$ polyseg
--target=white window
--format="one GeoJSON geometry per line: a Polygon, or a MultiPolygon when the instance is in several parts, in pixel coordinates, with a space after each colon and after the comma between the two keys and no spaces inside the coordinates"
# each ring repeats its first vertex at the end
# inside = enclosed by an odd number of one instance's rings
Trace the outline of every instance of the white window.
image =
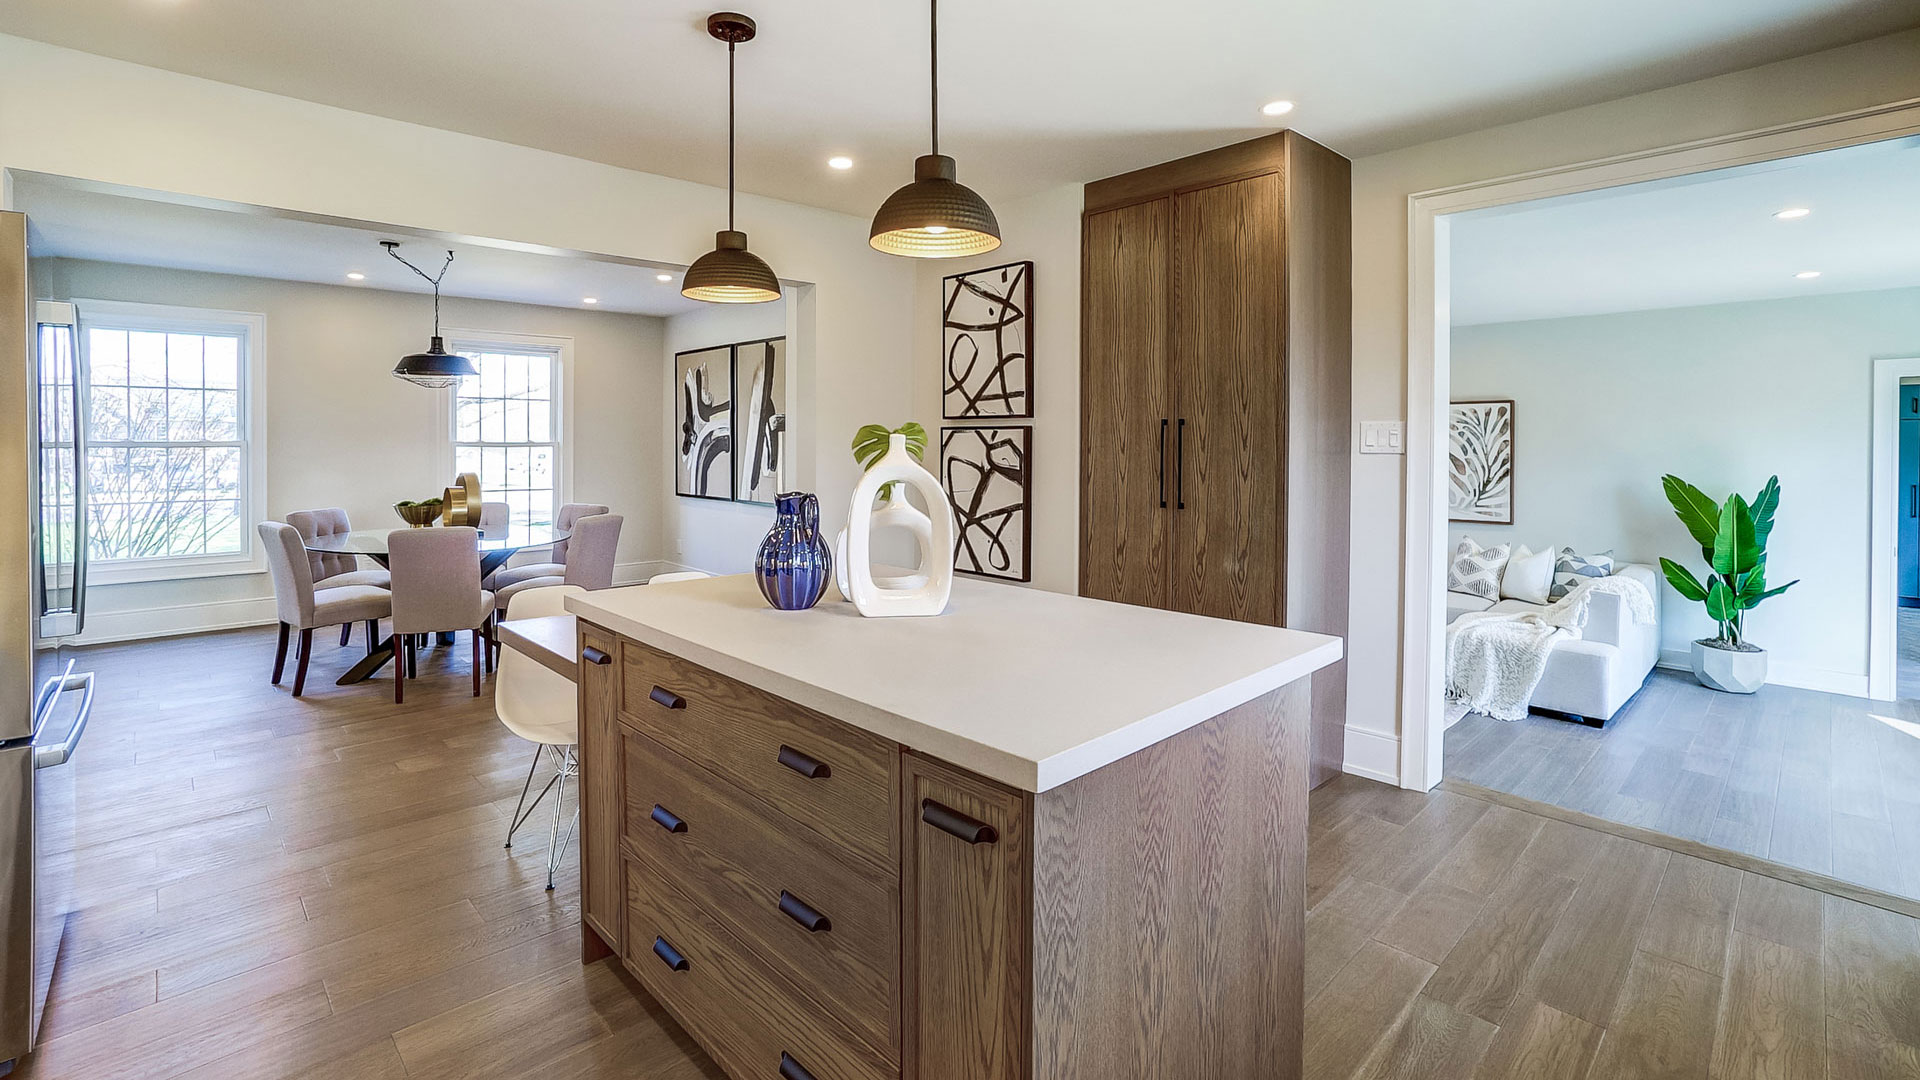
{"type": "Polygon", "coordinates": [[[551,525],[565,492],[565,458],[562,442],[562,378],[565,343],[536,344],[537,338],[514,341],[455,341],[454,350],[473,360],[480,374],[459,381],[453,397],[452,433],[455,472],[478,474],[485,500],[507,502],[514,525],[551,525]]]}
{"type": "Polygon", "coordinates": [[[86,468],[89,553],[101,581],[129,581],[254,571],[260,567],[252,526],[259,513],[264,483],[258,354],[264,326],[261,315],[85,300],[77,302],[85,370],[86,468]]]}

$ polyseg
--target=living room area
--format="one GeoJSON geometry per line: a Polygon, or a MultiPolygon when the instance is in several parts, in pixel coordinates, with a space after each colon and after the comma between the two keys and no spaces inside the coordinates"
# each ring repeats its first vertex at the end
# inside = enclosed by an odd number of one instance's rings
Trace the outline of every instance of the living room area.
{"type": "Polygon", "coordinates": [[[1762,864],[1920,908],[1920,678],[1916,678],[1920,549],[1920,452],[1899,437],[1908,406],[1920,436],[1920,215],[1911,192],[1920,146],[1908,138],[1459,213],[1447,221],[1446,452],[1444,776],[1445,785],[1740,867],[1762,864]]]}

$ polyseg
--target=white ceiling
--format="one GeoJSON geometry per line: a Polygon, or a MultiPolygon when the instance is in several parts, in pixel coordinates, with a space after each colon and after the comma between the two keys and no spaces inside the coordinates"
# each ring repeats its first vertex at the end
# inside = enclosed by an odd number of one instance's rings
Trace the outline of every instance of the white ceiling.
{"type": "Polygon", "coordinates": [[[1451,323],[1457,326],[1903,287],[1920,285],[1920,137],[1812,154],[1792,159],[1473,212],[1453,218],[1451,233],[1451,323]],[[1772,215],[1791,206],[1813,211],[1803,218],[1782,221],[1772,215]],[[1796,278],[1801,271],[1819,271],[1811,281],[1796,278]]]}
{"type": "MultiPolygon", "coordinates": [[[[942,17],[942,148],[959,158],[960,177],[992,200],[1103,176],[1256,135],[1285,123],[1351,157],[1765,63],[1920,25],[1920,5],[1907,0],[1468,0],[1292,0],[978,0],[948,5],[942,17]],[[1257,107],[1280,97],[1299,104],[1286,120],[1264,120],[1257,107]]],[[[725,49],[703,32],[708,6],[658,0],[332,0],[304,3],[257,0],[9,0],[0,7],[0,31],[271,92],[711,184],[724,182],[725,49]]],[[[927,10],[918,0],[774,0],[750,9],[762,36],[740,48],[741,189],[865,215],[910,175],[912,157],[926,150],[927,10]],[[855,169],[837,174],[823,165],[833,153],[853,156],[855,169]]]]}
{"type": "Polygon", "coordinates": [[[401,240],[400,254],[430,274],[438,272],[449,248],[456,256],[441,285],[446,296],[659,316],[672,315],[704,306],[679,295],[681,266],[608,260],[604,257],[533,252],[473,238],[451,238],[400,229],[308,220],[237,207],[169,201],[51,178],[23,174],[15,179],[15,202],[30,216],[35,256],[71,258],[430,294],[431,286],[385,253],[380,240],[401,240]],[[364,273],[362,282],[347,279],[348,272],[364,273]],[[673,280],[662,284],[656,276],[665,271],[673,280]]]}

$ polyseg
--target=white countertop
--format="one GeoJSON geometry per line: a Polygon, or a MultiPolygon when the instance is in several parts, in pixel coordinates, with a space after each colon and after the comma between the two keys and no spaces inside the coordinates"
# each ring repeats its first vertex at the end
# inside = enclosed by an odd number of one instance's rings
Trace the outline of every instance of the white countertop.
{"type": "Polygon", "coordinates": [[[1107,765],[1341,659],[1342,641],[1330,636],[1189,615],[966,579],[955,582],[947,612],[940,617],[865,619],[835,593],[807,612],[782,612],[767,606],[750,574],[598,591],[566,598],[566,608],[587,620],[912,748],[1029,792],[1042,792],[1107,765]]]}

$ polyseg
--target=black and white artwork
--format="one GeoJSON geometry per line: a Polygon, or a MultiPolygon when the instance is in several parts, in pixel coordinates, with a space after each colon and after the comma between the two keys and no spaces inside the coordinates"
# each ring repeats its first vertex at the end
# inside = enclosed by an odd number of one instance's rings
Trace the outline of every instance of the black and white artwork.
{"type": "Polygon", "coordinates": [[[1032,297],[1032,262],[1020,262],[946,277],[943,281],[943,340],[942,359],[943,417],[949,419],[1033,418],[1032,297]]]}
{"type": "Polygon", "coordinates": [[[1031,426],[942,428],[940,479],[952,505],[956,526],[955,571],[1023,582],[1030,580],[1029,552],[1031,539],[1031,426]]]}
{"type": "Polygon", "coordinates": [[[683,496],[724,500],[733,498],[733,347],[723,346],[675,355],[677,442],[676,467],[676,493],[683,496]]]}
{"type": "Polygon", "coordinates": [[[1514,401],[1508,400],[1452,402],[1450,406],[1449,441],[1449,519],[1453,521],[1504,524],[1513,523],[1514,491],[1514,401]]]}
{"type": "Polygon", "coordinates": [[[778,338],[735,345],[734,369],[740,381],[740,398],[735,410],[736,422],[733,444],[737,448],[738,476],[734,497],[739,501],[772,505],[779,489],[785,457],[786,405],[786,339],[778,338]]]}

